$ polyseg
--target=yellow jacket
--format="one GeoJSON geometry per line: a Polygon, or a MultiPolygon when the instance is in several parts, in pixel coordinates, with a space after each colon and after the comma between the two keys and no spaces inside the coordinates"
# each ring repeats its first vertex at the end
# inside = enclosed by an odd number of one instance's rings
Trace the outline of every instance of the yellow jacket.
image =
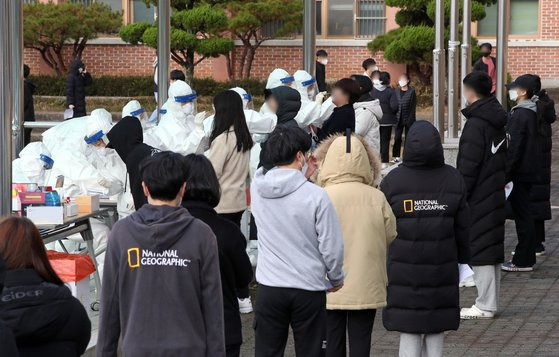
{"type": "Polygon", "coordinates": [[[343,289],[327,295],[327,310],[359,310],[380,308],[386,306],[386,290],[387,280],[386,261],[388,246],[396,236],[396,219],[383,193],[374,187],[380,173],[380,162],[378,156],[367,148],[363,140],[356,136],[351,137],[348,154],[348,144],[346,136],[333,136],[322,143],[315,152],[319,164],[317,184],[325,188],[336,210],[342,229],[344,244],[344,271],[346,275],[343,289]]]}

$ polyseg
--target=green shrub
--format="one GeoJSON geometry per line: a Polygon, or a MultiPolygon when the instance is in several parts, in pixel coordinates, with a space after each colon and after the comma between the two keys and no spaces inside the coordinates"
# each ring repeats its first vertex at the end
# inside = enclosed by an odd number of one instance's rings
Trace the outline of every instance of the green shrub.
{"type": "MultiPolygon", "coordinates": [[[[150,76],[129,76],[125,77],[107,76],[93,76],[93,85],[86,87],[86,94],[89,96],[106,96],[127,97],[152,96],[154,88],[153,78],[150,76]]],[[[209,78],[194,78],[192,86],[199,96],[214,96],[221,91],[229,89],[233,87],[241,87],[251,94],[255,96],[263,94],[265,87],[265,81],[256,79],[247,79],[224,82],[219,82],[209,78]]],[[[30,80],[37,86],[35,95],[54,96],[65,96],[65,77],[35,76],[30,76],[30,80]]]]}

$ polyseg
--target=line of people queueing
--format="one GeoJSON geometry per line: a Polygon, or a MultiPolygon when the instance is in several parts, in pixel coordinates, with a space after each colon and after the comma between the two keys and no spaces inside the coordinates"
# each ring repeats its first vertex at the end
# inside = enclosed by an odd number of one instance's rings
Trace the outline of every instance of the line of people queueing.
{"type": "MultiPolygon", "coordinates": [[[[86,136],[87,148],[114,149],[125,164],[137,211],[114,227],[107,249],[101,306],[101,332],[97,349],[98,356],[115,356],[119,335],[125,355],[164,351],[213,356],[239,354],[241,339],[237,288],[245,288],[253,274],[245,249],[246,242],[238,227],[241,213],[246,209],[245,185],[254,146],[261,149],[251,188],[251,209],[257,227],[259,250],[256,278],[260,285],[255,316],[256,356],[283,355],[289,326],[293,327],[297,355],[342,355],[346,348],[346,328],[351,354],[370,351],[370,338],[376,309],[385,306],[383,320],[386,329],[401,332],[400,349],[401,355],[442,355],[444,331],[458,329],[459,318],[493,317],[498,305],[498,268],[485,268],[503,262],[505,183],[510,179],[516,188],[509,199],[516,218],[519,242],[512,262],[502,264],[503,271],[530,271],[535,261],[534,222],[528,199],[532,185],[540,174],[542,144],[540,123],[550,123],[552,116],[536,76],[521,76],[511,84],[511,97],[518,101],[507,126],[510,143],[504,146],[506,114],[490,94],[491,79],[476,72],[464,80],[470,105],[463,113],[469,118],[461,140],[457,171],[445,164],[439,135],[430,123],[418,122],[410,127],[405,144],[403,164],[384,178],[378,191],[379,158],[367,135],[357,137],[356,93],[364,88],[357,79],[342,79],[333,86],[331,113],[320,128],[331,132],[325,136],[308,117],[298,120],[304,100],[300,92],[290,87],[290,76],[278,69],[270,77],[264,109],[259,114],[277,117],[272,134],[250,132],[242,95],[228,90],[214,98],[215,114],[209,139],[209,160],[200,155],[165,152],[143,143],[142,115],[128,116],[107,131],[86,136]],[[459,313],[457,263],[473,264],[479,297],[474,306],[459,313]],[[253,146],[254,134],[261,134],[261,145],[253,146]],[[478,198],[493,197],[489,204],[478,198]],[[486,246],[496,254],[486,256],[486,246]]],[[[164,110],[195,116],[193,93],[180,80],[169,89],[181,89],[164,110]]],[[[36,270],[43,279],[31,279],[29,286],[52,280],[35,261],[24,266],[36,270]]],[[[0,231],[30,224],[23,219],[3,220],[0,231]]],[[[12,271],[22,267],[13,265],[7,242],[0,251],[12,271]]],[[[33,226],[19,239],[34,240],[33,226]]],[[[319,101],[307,99],[325,117],[319,101]]],[[[205,114],[193,122],[202,131],[205,114]]],[[[13,309],[15,305],[3,304],[0,312],[13,309]]],[[[43,256],[41,250],[29,254],[43,256]]]]}

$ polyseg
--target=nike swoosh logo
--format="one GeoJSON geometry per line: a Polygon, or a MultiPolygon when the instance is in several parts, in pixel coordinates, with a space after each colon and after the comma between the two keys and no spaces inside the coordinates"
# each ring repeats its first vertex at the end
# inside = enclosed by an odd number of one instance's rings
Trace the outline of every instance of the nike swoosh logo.
{"type": "Polygon", "coordinates": [[[491,150],[492,154],[496,154],[499,149],[505,141],[505,139],[503,139],[496,147],[493,141],[492,144],[491,150]]]}

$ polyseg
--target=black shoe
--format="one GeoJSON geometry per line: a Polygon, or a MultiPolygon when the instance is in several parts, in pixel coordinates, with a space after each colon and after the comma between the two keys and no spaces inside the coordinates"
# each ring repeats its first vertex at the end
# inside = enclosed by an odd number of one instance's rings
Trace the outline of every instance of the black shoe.
{"type": "Polygon", "coordinates": [[[543,244],[541,243],[537,245],[535,249],[535,255],[538,256],[544,256],[545,254],[545,248],[543,244]]]}

